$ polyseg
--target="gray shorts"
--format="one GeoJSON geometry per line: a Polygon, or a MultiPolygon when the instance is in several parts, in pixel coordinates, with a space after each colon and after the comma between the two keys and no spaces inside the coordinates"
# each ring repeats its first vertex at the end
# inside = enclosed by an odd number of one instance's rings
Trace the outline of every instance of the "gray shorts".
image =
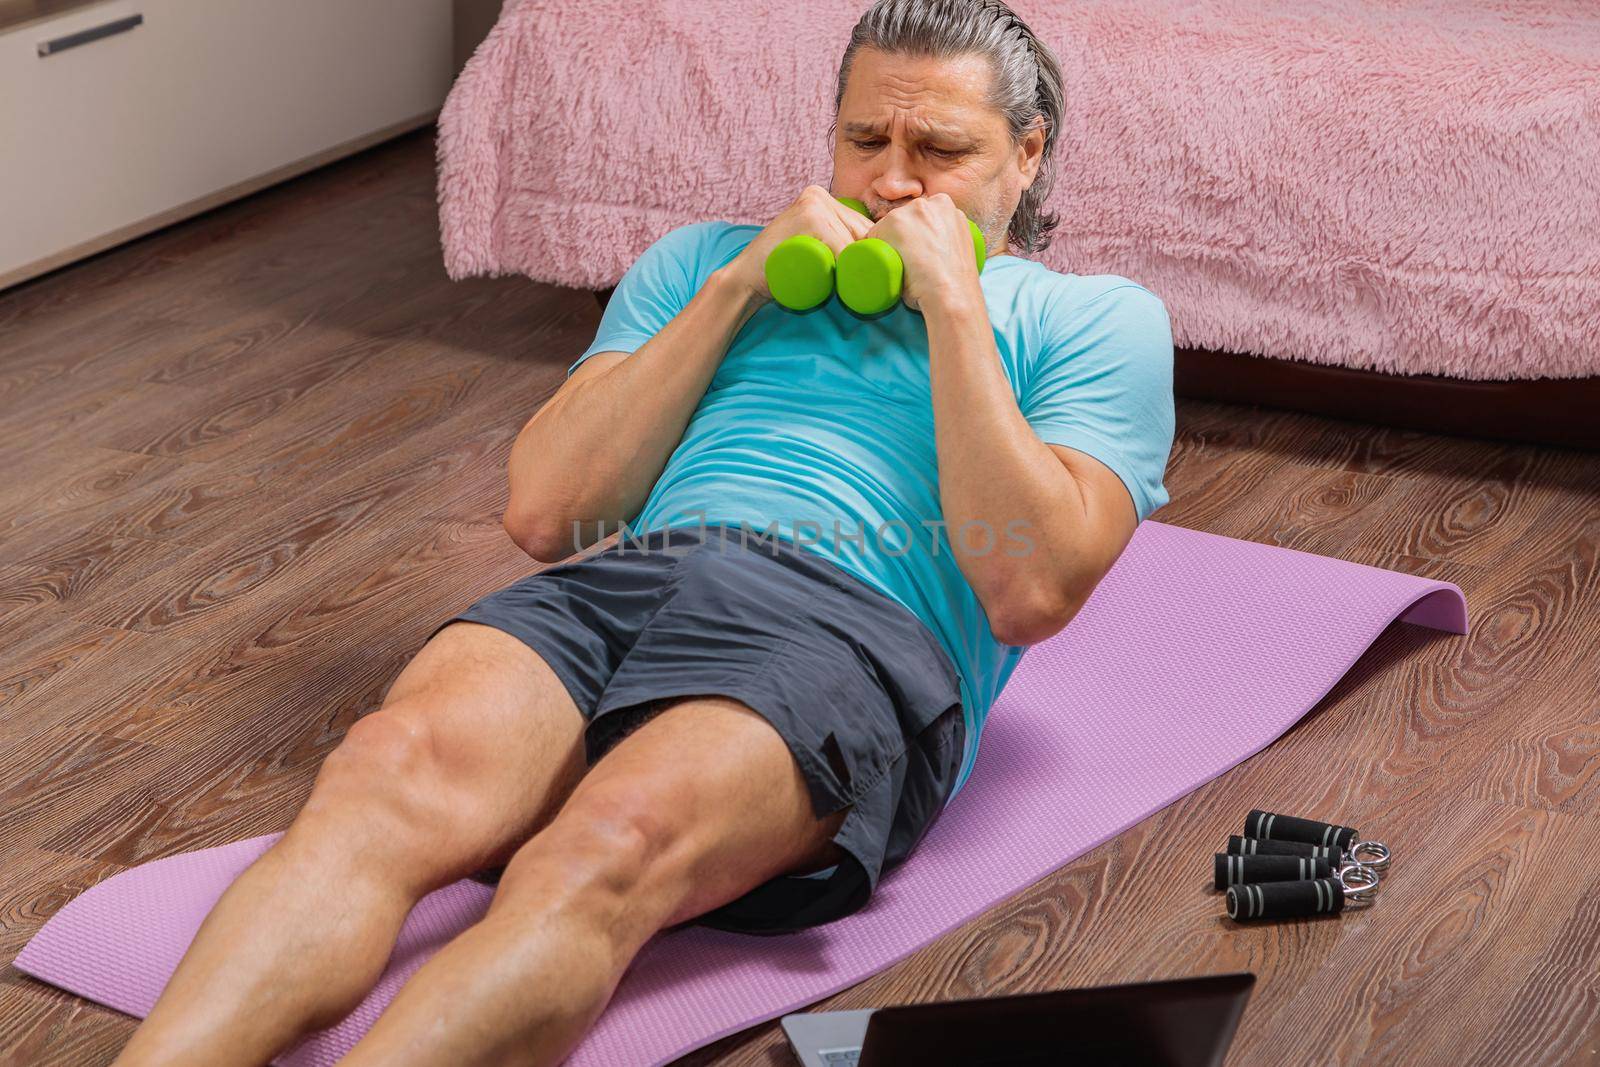
{"type": "Polygon", "coordinates": [[[731,526],[695,525],[653,530],[638,541],[623,540],[595,555],[549,567],[479,600],[453,619],[487,624],[518,637],[542,656],[564,683],[586,720],[585,747],[589,766],[672,698],[716,694],[741,701],[767,720],[785,740],[807,783],[818,818],[854,805],[834,838],[846,858],[825,872],[777,877],[689,923],[761,935],[790,932],[842,918],[867,905],[883,873],[906,859],[939,815],[958,774],[965,736],[957,671],[929,629],[909,610],[817,554],[731,526]]]}

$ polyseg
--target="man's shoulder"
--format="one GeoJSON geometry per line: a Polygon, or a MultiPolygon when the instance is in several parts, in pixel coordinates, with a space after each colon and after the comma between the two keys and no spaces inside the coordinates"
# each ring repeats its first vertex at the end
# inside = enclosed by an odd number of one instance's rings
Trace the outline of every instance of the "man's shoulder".
{"type": "Polygon", "coordinates": [[[1082,365],[1085,360],[1102,360],[1114,364],[1137,352],[1142,363],[1153,367],[1160,362],[1152,353],[1171,352],[1171,318],[1162,300],[1146,286],[1124,276],[1115,274],[1079,275],[1051,271],[1041,266],[1037,271],[1041,296],[1018,303],[1036,310],[1036,349],[1024,365],[1034,375],[1068,365],[1082,365]]]}
{"type": "Polygon", "coordinates": [[[682,256],[710,263],[713,268],[730,260],[752,241],[763,227],[753,225],[732,223],[722,220],[707,220],[683,224],[669,231],[659,239],[659,243],[669,245],[682,256]]]}
{"type": "Polygon", "coordinates": [[[1154,301],[1159,304],[1159,297],[1145,286],[1124,276],[1113,274],[1084,275],[1055,271],[1035,261],[1031,261],[1033,269],[1029,271],[1029,283],[1045,289],[1057,310],[1074,309],[1109,300],[1154,301]]]}
{"type": "Polygon", "coordinates": [[[1039,308],[1041,333],[1048,338],[1074,336],[1095,324],[1125,328],[1153,329],[1171,321],[1166,307],[1159,297],[1147,287],[1122,275],[1111,274],[1081,275],[1056,272],[1042,267],[1036,272],[1043,297],[1033,304],[1039,308]]]}
{"type": "Polygon", "coordinates": [[[713,220],[692,222],[673,227],[653,240],[635,260],[628,273],[643,278],[681,280],[685,300],[702,285],[711,274],[731,261],[761,230],[757,227],[713,220]]]}

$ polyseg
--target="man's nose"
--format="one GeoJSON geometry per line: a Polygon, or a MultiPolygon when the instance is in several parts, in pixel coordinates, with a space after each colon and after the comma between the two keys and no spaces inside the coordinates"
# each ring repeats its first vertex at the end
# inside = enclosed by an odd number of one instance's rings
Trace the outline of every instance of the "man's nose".
{"type": "Polygon", "coordinates": [[[882,202],[894,206],[921,195],[922,185],[913,168],[907,154],[901,149],[891,146],[883,156],[883,169],[872,183],[872,190],[882,202]]]}

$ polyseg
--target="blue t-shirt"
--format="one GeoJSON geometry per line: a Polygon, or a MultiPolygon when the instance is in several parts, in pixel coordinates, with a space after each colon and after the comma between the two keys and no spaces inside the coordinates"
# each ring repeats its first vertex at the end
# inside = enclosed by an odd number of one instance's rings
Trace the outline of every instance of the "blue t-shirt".
{"type": "MultiPolygon", "coordinates": [[[[905,606],[934,633],[959,672],[967,741],[953,797],[970,775],[986,715],[1026,649],[996,641],[985,613],[951,553],[950,535],[961,536],[975,552],[989,542],[982,530],[945,531],[938,489],[927,333],[923,317],[901,305],[871,321],[854,315],[835,299],[799,315],[769,302],[752,316],[733,341],[639,515],[627,520],[632,530],[726,522],[816,552],[905,606]]],[[[990,257],[980,278],[999,355],[1021,412],[1041,440],[1086,452],[1117,473],[1131,495],[1140,522],[1169,500],[1162,481],[1174,434],[1172,343],[1167,309],[1152,292],[1120,276],[1060,274],[1023,257],[990,257]]],[[[681,226],[654,242],[627,271],[606,307],[596,338],[567,373],[596,352],[637,350],[680,312],[713,271],[729,263],[761,230],[718,221],[681,226]]],[[[995,529],[993,551],[1022,552],[1027,534],[995,529]]]]}

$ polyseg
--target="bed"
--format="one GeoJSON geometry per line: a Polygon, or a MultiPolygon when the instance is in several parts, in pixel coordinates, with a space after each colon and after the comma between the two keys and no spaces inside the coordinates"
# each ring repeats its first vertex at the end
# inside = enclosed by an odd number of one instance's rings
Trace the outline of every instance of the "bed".
{"type": "MultiPolygon", "coordinates": [[[[1287,406],[1394,425],[1581,447],[1600,443],[1600,195],[1600,8],[1585,0],[1372,0],[1309,6],[1296,0],[1018,0],[1012,6],[1060,56],[1068,95],[1051,206],[1064,218],[1051,247],[1033,256],[1058,272],[1125,275],[1159,294],[1172,316],[1179,394],[1287,406]]],[[[845,41],[866,0],[757,5],[733,0],[510,0],[456,81],[438,120],[438,194],[445,267],[451,277],[514,274],[565,286],[608,290],[644,248],[671,228],[707,218],[765,224],[806,184],[829,182],[832,81],[845,41]]]]}

